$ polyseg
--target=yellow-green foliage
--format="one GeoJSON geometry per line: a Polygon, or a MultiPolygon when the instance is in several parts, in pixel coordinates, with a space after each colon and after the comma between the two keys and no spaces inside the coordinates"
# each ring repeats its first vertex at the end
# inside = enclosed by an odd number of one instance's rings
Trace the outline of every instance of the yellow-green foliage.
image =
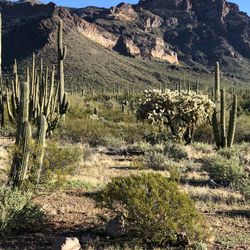
{"type": "Polygon", "coordinates": [[[239,180],[244,174],[244,169],[242,165],[241,165],[239,161],[239,157],[234,155],[233,156],[229,158],[224,156],[219,155],[211,157],[207,161],[207,166],[206,170],[208,171],[210,178],[214,180],[216,183],[227,186],[239,180]]]}
{"type": "Polygon", "coordinates": [[[145,91],[137,112],[137,117],[140,119],[147,119],[154,124],[168,126],[172,133],[173,137],[186,143],[190,143],[192,140],[196,126],[206,123],[211,116],[214,108],[214,104],[208,97],[208,96],[196,94],[195,92],[191,92],[181,91],[180,93],[177,91],[166,90],[163,94],[160,90],[151,90],[149,91],[145,91]]]}
{"type": "Polygon", "coordinates": [[[22,232],[25,231],[32,231],[41,230],[42,227],[46,222],[48,218],[44,213],[38,206],[31,203],[31,193],[25,192],[20,191],[16,189],[11,189],[0,185],[0,233],[7,233],[13,231],[13,230],[22,232]]]}
{"type": "Polygon", "coordinates": [[[194,204],[187,194],[180,191],[177,184],[167,179],[161,175],[149,173],[150,174],[134,175],[127,177],[118,177],[114,179],[99,193],[98,198],[100,204],[125,215],[125,225],[126,233],[131,237],[138,238],[149,244],[164,246],[178,244],[177,234],[185,232],[188,238],[193,242],[206,240],[207,232],[203,219],[200,214],[196,211],[194,204]]]}
{"type": "Polygon", "coordinates": [[[44,161],[43,170],[41,178],[43,183],[54,182],[58,185],[62,185],[65,180],[66,175],[72,173],[72,171],[74,171],[76,164],[83,159],[83,149],[76,145],[70,145],[70,144],[62,146],[57,143],[53,141],[51,141],[47,143],[47,148],[46,146],[44,161]]]}
{"type": "Polygon", "coordinates": [[[103,103],[96,101],[92,101],[85,103],[80,98],[76,96],[72,102],[72,107],[69,112],[63,132],[65,138],[73,142],[79,142],[88,143],[92,146],[102,145],[107,146],[119,146],[125,143],[133,143],[141,141],[146,136],[144,135],[156,129],[151,125],[137,121],[135,115],[131,113],[129,114],[121,112],[119,104],[114,102],[113,109],[106,109],[103,103]],[[98,107],[98,117],[92,115],[94,107],[98,107]]]}

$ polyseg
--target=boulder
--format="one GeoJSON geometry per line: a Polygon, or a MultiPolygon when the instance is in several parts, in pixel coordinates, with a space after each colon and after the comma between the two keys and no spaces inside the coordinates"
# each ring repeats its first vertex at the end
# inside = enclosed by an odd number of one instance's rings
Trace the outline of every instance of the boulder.
{"type": "Polygon", "coordinates": [[[123,216],[116,216],[116,217],[112,219],[106,224],[105,231],[108,236],[113,237],[118,237],[123,235],[125,231],[125,222],[123,216]]]}
{"type": "Polygon", "coordinates": [[[60,238],[56,239],[52,246],[52,250],[80,250],[81,248],[81,246],[78,239],[77,238],[63,237],[64,238],[60,238]]]}

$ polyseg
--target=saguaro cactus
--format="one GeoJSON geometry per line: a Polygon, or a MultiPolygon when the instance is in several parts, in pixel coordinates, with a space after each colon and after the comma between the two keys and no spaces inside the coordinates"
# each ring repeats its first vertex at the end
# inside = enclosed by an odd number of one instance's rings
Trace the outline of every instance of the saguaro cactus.
{"type": "Polygon", "coordinates": [[[231,147],[233,145],[235,134],[236,127],[237,115],[237,95],[235,94],[233,95],[233,99],[232,110],[230,112],[229,124],[228,139],[228,147],[231,147]]]}
{"type": "Polygon", "coordinates": [[[228,133],[226,133],[226,100],[225,91],[224,89],[220,89],[220,73],[219,64],[217,61],[215,68],[215,85],[213,93],[214,93],[214,99],[216,106],[212,117],[212,121],[214,136],[217,148],[221,148],[230,147],[234,144],[233,143],[235,135],[236,126],[237,114],[237,98],[236,94],[233,94],[233,97],[232,108],[230,112],[229,124],[228,129],[228,133]],[[217,116],[218,112],[220,115],[220,123],[218,120],[217,116]]]}
{"type": "Polygon", "coordinates": [[[20,186],[22,185],[24,180],[25,180],[28,169],[29,153],[30,149],[31,135],[31,129],[30,124],[28,120],[29,114],[29,86],[26,82],[21,85],[21,91],[20,106],[18,122],[16,137],[16,145],[18,150],[15,154],[13,160],[10,179],[12,186],[20,186]]]}
{"type": "Polygon", "coordinates": [[[37,141],[39,149],[38,156],[37,155],[38,163],[38,169],[37,180],[37,184],[39,184],[42,170],[43,164],[44,155],[45,145],[45,139],[47,127],[46,117],[43,115],[41,115],[40,120],[38,132],[38,136],[37,141]]]}
{"type": "Polygon", "coordinates": [[[63,46],[63,24],[62,20],[60,20],[58,30],[58,71],[59,89],[59,93],[58,97],[59,97],[60,108],[59,110],[61,115],[64,115],[67,110],[68,102],[67,95],[65,94],[64,77],[64,60],[66,59],[67,51],[67,47],[65,46],[63,46]]]}

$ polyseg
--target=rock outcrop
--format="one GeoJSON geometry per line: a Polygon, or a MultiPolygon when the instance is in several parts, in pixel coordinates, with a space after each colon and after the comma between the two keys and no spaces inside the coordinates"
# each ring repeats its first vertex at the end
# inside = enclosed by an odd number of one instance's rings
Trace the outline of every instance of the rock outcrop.
{"type": "Polygon", "coordinates": [[[134,10],[131,4],[126,4],[122,3],[118,5],[111,8],[110,9],[110,16],[114,17],[116,19],[128,21],[134,21],[138,16],[136,12],[134,10]]]}
{"type": "Polygon", "coordinates": [[[80,9],[71,9],[59,7],[52,3],[42,4],[36,0],[22,0],[18,2],[0,1],[0,8],[3,16],[4,32],[3,40],[4,46],[3,54],[5,66],[11,64],[15,57],[22,58],[29,56],[33,52],[55,43],[55,33],[59,19],[63,19],[66,33],[75,31],[106,48],[126,56],[146,58],[152,60],[160,60],[176,64],[182,61],[191,64],[213,65],[218,60],[225,64],[245,58],[250,59],[250,17],[245,13],[240,11],[238,5],[222,0],[141,0],[135,5],[123,3],[109,9],[103,8],[91,7],[80,9]],[[20,51],[19,47],[26,48],[20,51]]]}
{"type": "Polygon", "coordinates": [[[138,46],[135,45],[133,41],[129,38],[121,35],[116,44],[113,48],[116,51],[126,56],[137,57],[141,56],[141,52],[138,46]]]}

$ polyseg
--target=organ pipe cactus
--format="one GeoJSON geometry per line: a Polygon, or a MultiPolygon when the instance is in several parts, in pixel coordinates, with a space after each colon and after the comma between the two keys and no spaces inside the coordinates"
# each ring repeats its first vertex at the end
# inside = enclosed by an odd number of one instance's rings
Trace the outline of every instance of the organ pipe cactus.
{"type": "Polygon", "coordinates": [[[213,93],[214,93],[214,99],[216,106],[212,118],[212,123],[214,135],[215,140],[217,148],[223,148],[230,147],[233,145],[235,134],[236,127],[237,113],[237,95],[233,92],[233,97],[232,108],[230,112],[228,131],[226,134],[226,100],[225,91],[224,89],[220,89],[220,69],[219,64],[217,61],[215,68],[215,85],[213,93]],[[218,113],[220,117],[220,123],[218,120],[218,116],[217,118],[218,113]]]}
{"type": "Polygon", "coordinates": [[[46,117],[43,115],[41,115],[40,120],[38,132],[38,136],[37,141],[39,148],[37,159],[38,159],[38,170],[37,179],[37,183],[38,185],[40,181],[43,164],[44,155],[45,147],[45,139],[47,127],[46,117]]]}

